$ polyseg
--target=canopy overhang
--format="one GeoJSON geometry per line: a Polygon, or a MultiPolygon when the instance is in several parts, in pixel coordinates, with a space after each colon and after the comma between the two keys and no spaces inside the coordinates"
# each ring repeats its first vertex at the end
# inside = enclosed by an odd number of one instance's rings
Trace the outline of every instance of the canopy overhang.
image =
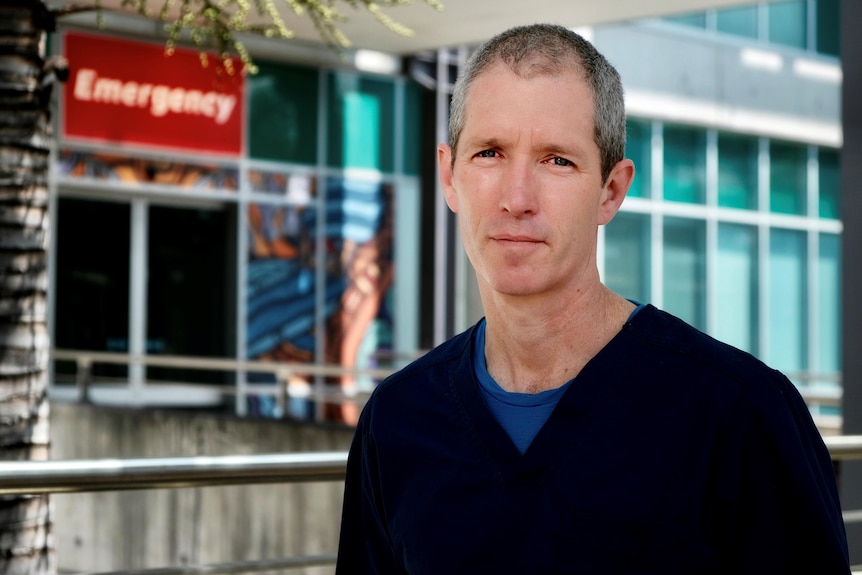
{"type": "MultiPolygon", "coordinates": [[[[387,30],[368,13],[350,8],[342,10],[349,20],[342,28],[355,47],[397,54],[415,53],[419,51],[479,43],[512,26],[538,22],[550,22],[572,27],[589,26],[642,18],[679,14],[754,3],[736,0],[536,0],[503,2],[486,0],[440,0],[444,8],[439,12],[421,0],[412,0],[411,4],[386,9],[386,15],[414,31],[411,37],[398,36],[387,30]]],[[[315,31],[306,21],[300,23],[293,17],[287,21],[296,26],[297,37],[304,39],[314,39],[315,31]]]]}
{"type": "MultiPolygon", "coordinates": [[[[408,4],[381,9],[389,18],[413,31],[410,36],[398,35],[387,29],[365,9],[353,8],[346,2],[337,3],[336,7],[348,20],[338,26],[350,40],[352,48],[373,50],[394,54],[406,55],[434,49],[476,44],[505,29],[516,25],[539,22],[552,22],[575,28],[642,18],[664,16],[754,3],[753,0],[532,0],[501,2],[497,0],[439,0],[444,7],[439,12],[423,0],[409,0],[408,4]]],[[[320,36],[308,16],[297,17],[286,0],[272,0],[288,27],[298,40],[320,43],[320,36]]],[[[102,0],[103,8],[123,11],[122,0],[102,0]]]]}

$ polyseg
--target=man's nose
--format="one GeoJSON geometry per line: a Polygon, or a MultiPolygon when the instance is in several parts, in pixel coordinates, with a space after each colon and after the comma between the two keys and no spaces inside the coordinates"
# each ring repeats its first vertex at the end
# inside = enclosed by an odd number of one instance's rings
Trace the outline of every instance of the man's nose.
{"type": "Polygon", "coordinates": [[[501,209],[517,216],[535,213],[537,208],[536,201],[536,177],[534,166],[525,161],[512,161],[501,182],[500,205],[501,209]]]}

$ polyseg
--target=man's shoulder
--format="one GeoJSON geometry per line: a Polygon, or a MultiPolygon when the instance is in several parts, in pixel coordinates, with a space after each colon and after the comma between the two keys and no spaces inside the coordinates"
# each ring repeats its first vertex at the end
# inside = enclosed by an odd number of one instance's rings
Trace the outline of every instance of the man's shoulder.
{"type": "Polygon", "coordinates": [[[404,429],[419,425],[432,413],[438,414],[451,412],[454,399],[453,380],[471,375],[464,371],[471,367],[469,350],[472,340],[473,327],[465,332],[451,338],[389,376],[377,385],[363,408],[358,427],[366,431],[404,429]]]}
{"type": "Polygon", "coordinates": [[[652,357],[672,358],[676,364],[689,367],[695,365],[716,370],[734,379],[748,380],[778,373],[753,355],[732,345],[716,339],[674,315],[650,305],[637,314],[624,328],[627,333],[637,339],[652,357]]]}
{"type": "Polygon", "coordinates": [[[426,381],[439,381],[441,377],[445,377],[453,363],[460,363],[466,360],[472,340],[475,325],[469,329],[447,340],[389,376],[376,387],[373,395],[383,395],[415,383],[420,384],[426,381]]]}

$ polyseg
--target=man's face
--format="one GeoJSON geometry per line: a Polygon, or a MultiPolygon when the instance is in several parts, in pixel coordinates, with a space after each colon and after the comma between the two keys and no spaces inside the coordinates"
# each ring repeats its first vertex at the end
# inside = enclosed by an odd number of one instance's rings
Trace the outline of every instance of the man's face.
{"type": "Polygon", "coordinates": [[[459,217],[459,228],[466,251],[477,272],[484,298],[488,288],[499,294],[512,296],[565,295],[586,287],[586,282],[597,281],[595,254],[597,226],[610,221],[622,201],[634,171],[627,159],[616,166],[606,185],[602,185],[599,149],[593,139],[593,97],[581,74],[573,69],[554,76],[519,77],[503,64],[497,64],[476,78],[469,90],[466,105],[466,121],[458,143],[457,155],[451,164],[451,149],[443,144],[437,149],[441,180],[448,205],[459,217]]]}

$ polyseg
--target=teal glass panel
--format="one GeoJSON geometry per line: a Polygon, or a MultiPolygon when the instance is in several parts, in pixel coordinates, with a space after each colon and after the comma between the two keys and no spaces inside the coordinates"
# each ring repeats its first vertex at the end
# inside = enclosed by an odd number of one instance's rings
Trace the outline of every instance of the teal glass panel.
{"type": "Polygon", "coordinates": [[[315,69],[262,62],[257,62],[259,73],[247,76],[246,83],[248,91],[248,153],[252,158],[312,165],[317,164],[318,120],[318,73],[315,69]]]}
{"type": "Polygon", "coordinates": [[[651,136],[651,123],[644,121],[627,119],[627,128],[626,156],[635,163],[635,178],[628,192],[628,196],[635,197],[650,197],[651,172],[650,168],[651,156],[650,152],[651,136]]]}
{"type": "Polygon", "coordinates": [[[815,371],[822,374],[837,375],[841,370],[841,240],[839,235],[833,234],[820,234],[819,239],[818,280],[818,300],[817,304],[818,332],[817,342],[818,348],[818,363],[815,367],[815,371]]]}
{"type": "Polygon", "coordinates": [[[605,248],[604,283],[611,289],[622,296],[643,303],[651,301],[650,288],[650,215],[624,212],[618,213],[605,229],[605,248]]]}
{"type": "Polygon", "coordinates": [[[334,167],[372,169],[391,173],[394,169],[394,84],[389,80],[365,78],[354,74],[334,73],[329,75],[328,82],[329,96],[328,165],[334,167]]]}
{"type": "Polygon", "coordinates": [[[769,310],[768,361],[772,366],[789,374],[800,372],[807,369],[807,325],[806,252],[806,236],[804,232],[793,230],[772,229],[770,233],[769,259],[769,295],[768,302],[769,310]]]}
{"type": "Polygon", "coordinates": [[[840,170],[840,154],[838,150],[826,148],[818,148],[818,160],[819,216],[823,218],[840,219],[840,199],[841,193],[840,170]]]}
{"type": "Polygon", "coordinates": [[[756,39],[758,34],[757,6],[747,6],[745,7],[724,9],[716,11],[716,27],[717,31],[744,37],[756,39]]]}
{"type": "Polygon", "coordinates": [[[421,171],[423,152],[422,144],[423,124],[422,102],[424,89],[417,82],[409,81],[405,83],[404,94],[404,117],[403,121],[404,129],[403,163],[403,173],[410,175],[419,175],[421,171]]]}
{"type": "Polygon", "coordinates": [[[706,294],[705,287],[705,225],[703,221],[678,218],[664,218],[663,283],[663,308],[702,330],[706,330],[705,311],[706,294]]]}
{"type": "Polygon", "coordinates": [[[669,16],[664,18],[664,20],[672,23],[699,28],[706,28],[706,16],[705,12],[699,12],[697,13],[686,14],[675,16],[669,16]]]}
{"type": "Polygon", "coordinates": [[[838,57],[840,53],[840,0],[816,0],[816,51],[821,53],[838,57]]]}
{"type": "Polygon", "coordinates": [[[715,337],[750,353],[758,353],[758,322],[757,229],[751,226],[735,224],[720,224],[718,232],[718,248],[717,257],[715,337]]]}
{"type": "Polygon", "coordinates": [[[804,49],[806,48],[807,27],[806,16],[806,2],[802,0],[771,2],[767,4],[768,12],[768,42],[804,49]]]}
{"type": "Polygon", "coordinates": [[[666,125],[664,129],[664,199],[672,201],[701,204],[705,202],[705,189],[706,167],[705,155],[706,149],[706,135],[703,129],[666,125]]]}
{"type": "Polygon", "coordinates": [[[736,208],[753,210],[757,208],[757,188],[758,142],[756,138],[733,134],[721,133],[718,137],[718,204],[722,207],[736,208]]]}
{"type": "Polygon", "coordinates": [[[807,150],[805,146],[797,144],[772,141],[770,145],[770,210],[775,213],[803,215],[805,213],[807,181],[807,150]]]}

